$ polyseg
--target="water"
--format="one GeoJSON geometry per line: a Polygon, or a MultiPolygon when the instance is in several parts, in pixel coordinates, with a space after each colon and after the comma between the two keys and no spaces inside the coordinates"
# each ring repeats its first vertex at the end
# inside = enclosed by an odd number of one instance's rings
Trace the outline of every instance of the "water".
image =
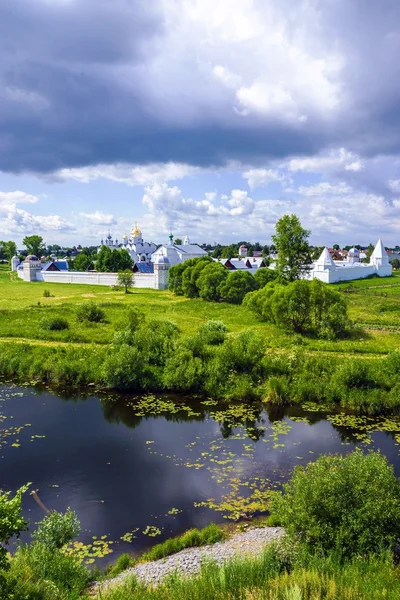
{"type": "MultiPolygon", "coordinates": [[[[77,512],[83,529],[80,539],[85,544],[93,543],[93,536],[105,536],[113,552],[100,562],[115,560],[119,553],[139,551],[191,527],[202,527],[211,521],[222,522],[226,516],[236,518],[248,511],[250,502],[256,514],[264,509],[268,490],[277,488],[285,481],[295,465],[315,460],[320,453],[347,452],[358,446],[380,449],[395,466],[398,475],[400,470],[399,449],[400,422],[396,420],[355,419],[341,415],[318,414],[312,406],[285,412],[274,410],[274,414],[236,407],[229,412],[221,412],[217,406],[200,404],[192,408],[177,412],[170,401],[163,400],[154,408],[154,400],[150,399],[153,415],[141,416],[144,412],[133,398],[87,397],[69,398],[31,388],[2,385],[0,389],[0,487],[5,490],[15,490],[28,481],[46,507],[62,511],[69,506],[77,512]]],[[[24,514],[33,524],[45,515],[32,495],[26,493],[23,503],[24,514]]]]}

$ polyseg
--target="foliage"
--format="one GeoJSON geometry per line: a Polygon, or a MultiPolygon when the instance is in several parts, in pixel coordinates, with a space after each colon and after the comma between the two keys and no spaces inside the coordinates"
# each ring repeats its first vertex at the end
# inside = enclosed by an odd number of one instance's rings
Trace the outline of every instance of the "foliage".
{"type": "Polygon", "coordinates": [[[11,241],[2,241],[1,239],[0,244],[0,254],[3,259],[3,257],[5,258],[9,261],[11,261],[12,257],[16,255],[17,251],[17,246],[15,242],[10,240],[11,241]]]}
{"type": "Polygon", "coordinates": [[[169,290],[173,291],[177,295],[183,295],[182,279],[185,268],[186,270],[185,263],[179,263],[169,269],[168,276],[169,290]]]}
{"type": "Polygon", "coordinates": [[[345,456],[320,456],[315,463],[310,463],[306,466],[296,466],[290,481],[283,486],[283,492],[275,492],[271,500],[271,515],[281,522],[289,536],[305,544],[313,551],[325,553],[333,550],[345,557],[361,554],[377,553],[383,548],[393,549],[400,534],[399,506],[400,502],[400,484],[386,458],[378,453],[371,452],[364,456],[360,450],[345,456]]]}
{"type": "Polygon", "coordinates": [[[275,280],[278,276],[278,273],[274,269],[270,269],[266,267],[257,269],[254,275],[255,280],[258,288],[262,288],[268,283],[275,280]]]}
{"type": "Polygon", "coordinates": [[[128,289],[133,287],[134,283],[134,275],[131,269],[126,269],[128,270],[120,271],[118,272],[117,285],[124,288],[126,294],[128,291],[128,289]]]}
{"type": "Polygon", "coordinates": [[[107,577],[110,578],[115,577],[121,573],[134,565],[134,561],[128,554],[124,553],[119,556],[115,564],[111,566],[107,569],[107,577]]]}
{"type": "Polygon", "coordinates": [[[241,304],[245,296],[249,292],[254,291],[257,287],[257,282],[255,279],[253,274],[246,271],[231,271],[223,283],[221,283],[218,290],[221,297],[224,301],[236,304],[241,304]]]}
{"type": "Polygon", "coordinates": [[[47,317],[42,318],[40,322],[40,327],[45,330],[54,331],[60,331],[64,330],[69,329],[69,322],[65,318],[61,317],[49,317],[45,316],[47,317]]]}
{"type": "Polygon", "coordinates": [[[138,390],[142,388],[141,381],[141,377],[143,373],[143,358],[137,347],[133,347],[123,344],[109,353],[104,361],[103,366],[102,373],[105,384],[111,388],[121,390],[138,390]]]}
{"type": "Polygon", "coordinates": [[[92,301],[86,302],[78,307],[76,313],[77,318],[79,322],[86,322],[84,321],[93,322],[101,322],[105,320],[105,312],[99,305],[92,301]]]}
{"type": "Polygon", "coordinates": [[[198,279],[197,285],[199,296],[204,299],[211,301],[215,301],[219,300],[221,296],[220,292],[221,286],[225,281],[228,275],[228,273],[224,266],[220,263],[213,262],[204,267],[198,279]]]}
{"type": "Polygon", "coordinates": [[[119,250],[115,249],[111,250],[108,246],[101,246],[96,258],[95,269],[99,272],[111,272],[116,273],[120,271],[124,271],[132,268],[133,262],[128,252],[124,249],[119,250]]]}
{"type": "Polygon", "coordinates": [[[168,539],[164,542],[153,547],[141,557],[141,561],[155,561],[180,551],[186,548],[214,544],[221,541],[226,537],[222,529],[213,523],[211,523],[201,530],[195,529],[190,529],[182,535],[178,537],[168,539]]]}
{"type": "Polygon", "coordinates": [[[221,321],[217,320],[209,320],[199,328],[198,333],[202,340],[206,343],[212,345],[216,345],[221,344],[225,340],[226,334],[228,330],[227,326],[221,321]]]}
{"type": "Polygon", "coordinates": [[[25,236],[22,241],[23,244],[27,249],[28,254],[37,255],[39,258],[46,249],[44,242],[42,237],[38,235],[32,235],[30,236],[25,236]]]}
{"type": "Polygon", "coordinates": [[[247,295],[245,301],[246,306],[264,320],[272,322],[278,326],[298,333],[315,333],[321,337],[331,339],[346,335],[350,325],[347,315],[347,307],[342,295],[316,278],[311,281],[298,280],[286,285],[281,285],[274,282],[268,284],[263,288],[247,295]]]}
{"type": "Polygon", "coordinates": [[[4,545],[7,545],[12,537],[19,537],[21,532],[27,530],[27,522],[22,518],[21,509],[22,496],[27,490],[30,485],[25,485],[18,489],[14,496],[12,498],[10,492],[0,492],[0,569],[8,569],[7,552],[4,545]]]}
{"type": "Polygon", "coordinates": [[[80,529],[80,524],[75,512],[68,508],[64,514],[56,511],[52,511],[43,519],[39,522],[36,530],[32,534],[32,539],[36,542],[44,544],[48,548],[60,548],[72,541],[79,535],[80,529]]]}
{"type": "Polygon", "coordinates": [[[50,290],[46,289],[44,289],[43,293],[43,297],[51,297],[51,293],[50,290]]]}
{"type": "Polygon", "coordinates": [[[310,231],[306,230],[302,227],[299,218],[293,214],[291,215],[285,215],[278,220],[275,227],[275,233],[271,238],[276,247],[278,254],[278,258],[276,262],[275,269],[279,277],[292,281],[302,278],[310,269],[312,261],[310,248],[308,242],[310,231]]]}
{"type": "Polygon", "coordinates": [[[85,253],[82,252],[76,256],[73,261],[73,270],[82,272],[83,271],[93,270],[94,268],[94,264],[92,259],[91,256],[85,253]]]}
{"type": "Polygon", "coordinates": [[[187,349],[178,347],[173,354],[166,361],[163,379],[163,383],[167,389],[178,391],[195,391],[200,389],[203,379],[203,365],[201,359],[193,356],[193,353],[187,349]]]}

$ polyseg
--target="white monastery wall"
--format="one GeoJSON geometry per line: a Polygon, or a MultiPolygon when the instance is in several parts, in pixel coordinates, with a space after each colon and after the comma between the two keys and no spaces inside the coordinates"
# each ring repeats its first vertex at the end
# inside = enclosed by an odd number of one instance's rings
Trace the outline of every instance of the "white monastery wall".
{"type": "MultiPolygon", "coordinates": [[[[84,284],[97,285],[112,286],[117,284],[117,279],[118,275],[115,273],[101,273],[79,272],[50,272],[36,271],[36,281],[43,281],[49,283],[61,283],[84,284]]],[[[135,274],[134,279],[134,288],[146,288],[155,289],[155,279],[154,274],[135,274]]],[[[18,270],[18,276],[24,280],[24,275],[23,270],[18,270]]]]}

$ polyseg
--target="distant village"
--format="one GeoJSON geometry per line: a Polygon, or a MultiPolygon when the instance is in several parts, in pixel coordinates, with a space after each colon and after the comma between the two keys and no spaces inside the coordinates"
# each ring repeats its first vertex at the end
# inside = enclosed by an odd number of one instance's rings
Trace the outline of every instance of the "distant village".
{"type": "MultiPolygon", "coordinates": [[[[260,268],[273,268],[277,257],[276,248],[272,245],[268,246],[255,243],[241,242],[227,246],[218,244],[210,245],[193,243],[187,235],[182,239],[176,238],[170,233],[168,243],[159,245],[144,240],[141,230],[136,223],[129,235],[123,235],[122,240],[114,239],[110,232],[97,246],[86,248],[79,247],[66,249],[59,246],[49,246],[50,253],[38,256],[21,251],[16,253],[11,260],[12,269],[25,281],[66,281],[72,283],[84,283],[113,284],[117,270],[110,261],[110,268],[100,268],[100,263],[104,256],[124,255],[127,259],[124,267],[129,266],[135,274],[135,286],[162,289],[168,288],[168,269],[189,259],[210,256],[229,270],[246,270],[253,274],[260,268]]],[[[364,278],[373,275],[385,277],[391,275],[393,268],[400,268],[400,246],[387,250],[380,239],[375,246],[371,244],[366,248],[359,246],[340,248],[337,244],[330,248],[325,247],[312,247],[314,261],[307,276],[311,279],[316,278],[328,283],[364,278]]]]}

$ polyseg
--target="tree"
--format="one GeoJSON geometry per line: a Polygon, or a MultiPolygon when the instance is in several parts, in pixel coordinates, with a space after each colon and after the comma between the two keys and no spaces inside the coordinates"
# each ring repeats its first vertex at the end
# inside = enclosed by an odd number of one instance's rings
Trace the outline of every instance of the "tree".
{"type": "Polygon", "coordinates": [[[114,249],[112,250],[107,246],[101,246],[101,247],[97,255],[96,264],[96,271],[103,272],[111,272],[115,273],[121,270],[126,270],[132,267],[133,262],[128,252],[124,249],[118,250],[114,249]]]}
{"type": "Polygon", "coordinates": [[[182,245],[182,239],[178,238],[177,237],[174,241],[174,244],[177,245],[182,245]]]}
{"type": "Polygon", "coordinates": [[[74,259],[73,264],[73,269],[76,271],[86,271],[94,268],[93,262],[90,256],[83,252],[80,254],[74,259]]]}
{"type": "Polygon", "coordinates": [[[238,246],[234,244],[232,244],[228,246],[225,246],[222,250],[221,254],[221,258],[229,259],[238,255],[238,246]]]}
{"type": "Polygon", "coordinates": [[[266,267],[264,268],[259,268],[254,275],[254,278],[257,284],[257,287],[260,288],[264,287],[266,284],[276,279],[277,278],[277,274],[275,270],[266,267]]]}
{"type": "Polygon", "coordinates": [[[283,492],[274,492],[271,498],[270,508],[272,517],[281,523],[289,537],[306,544],[309,550],[324,553],[334,550],[347,557],[378,553],[384,548],[393,550],[400,533],[399,507],[400,503],[400,484],[386,458],[377,452],[371,452],[366,455],[358,450],[346,456],[320,456],[315,463],[295,467],[291,480],[283,486],[283,492]]]}
{"type": "Polygon", "coordinates": [[[391,261],[391,263],[392,267],[397,270],[398,269],[400,268],[400,260],[397,258],[396,258],[391,261]]]}
{"type": "Polygon", "coordinates": [[[41,236],[37,235],[32,235],[30,236],[25,236],[22,241],[23,245],[27,248],[28,254],[36,255],[36,256],[40,257],[45,250],[45,245],[41,236]]]}
{"type": "Polygon", "coordinates": [[[131,269],[127,269],[118,272],[117,285],[121,287],[124,287],[125,291],[125,293],[128,293],[128,289],[133,287],[134,283],[134,275],[131,269]]]}
{"type": "Polygon", "coordinates": [[[334,244],[333,247],[334,250],[339,250],[340,248],[341,247],[337,244],[334,244]]]}
{"type": "Polygon", "coordinates": [[[278,326],[297,333],[315,333],[319,336],[330,339],[346,335],[350,325],[347,313],[347,306],[341,294],[316,278],[312,281],[298,280],[285,285],[279,284],[275,282],[269,283],[263,288],[257,291],[248,293],[243,304],[264,320],[272,322],[278,326]]]}
{"type": "Polygon", "coordinates": [[[226,279],[228,275],[228,271],[221,263],[215,262],[211,262],[203,269],[198,279],[197,284],[200,297],[207,300],[212,300],[216,301],[220,299],[220,286],[226,279]]]}
{"type": "Polygon", "coordinates": [[[9,261],[11,261],[12,257],[16,255],[17,251],[17,246],[15,242],[10,240],[11,241],[0,241],[0,249],[3,256],[9,261]]]}
{"type": "Polygon", "coordinates": [[[7,549],[3,546],[8,544],[10,539],[14,536],[19,537],[21,532],[27,530],[27,521],[23,520],[21,507],[22,495],[28,490],[28,485],[19,488],[14,497],[10,498],[10,492],[0,492],[0,570],[8,570],[9,564],[7,558],[7,549]]]}
{"type": "Polygon", "coordinates": [[[245,296],[249,292],[254,291],[257,287],[257,283],[253,275],[247,271],[231,271],[224,282],[219,286],[219,294],[224,301],[236,304],[241,304],[245,296]]]}
{"type": "Polygon", "coordinates": [[[312,262],[310,248],[308,242],[308,238],[311,232],[302,228],[299,218],[293,214],[291,215],[285,215],[278,220],[275,227],[275,233],[272,237],[272,241],[276,246],[278,256],[275,268],[278,274],[289,281],[300,279],[309,272],[312,262]]]}

